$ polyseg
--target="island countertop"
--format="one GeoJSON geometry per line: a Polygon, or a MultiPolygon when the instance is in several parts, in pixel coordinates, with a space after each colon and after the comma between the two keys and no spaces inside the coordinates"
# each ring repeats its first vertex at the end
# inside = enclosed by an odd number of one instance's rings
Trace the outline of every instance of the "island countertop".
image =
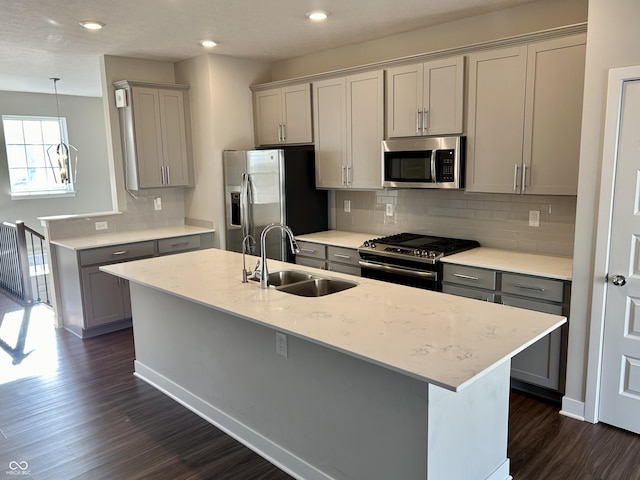
{"type": "MultiPolygon", "coordinates": [[[[269,272],[285,269],[303,270],[321,276],[330,276],[358,282],[356,287],[326,296],[314,298],[300,297],[273,289],[261,289],[258,282],[241,283],[242,258],[241,254],[215,249],[187,253],[104,266],[99,269],[133,282],[189,300],[318,344],[450,390],[458,391],[567,321],[565,317],[521,309],[331,272],[269,260],[269,272]]],[[[256,259],[249,257],[246,265],[253,265],[256,259]]]]}

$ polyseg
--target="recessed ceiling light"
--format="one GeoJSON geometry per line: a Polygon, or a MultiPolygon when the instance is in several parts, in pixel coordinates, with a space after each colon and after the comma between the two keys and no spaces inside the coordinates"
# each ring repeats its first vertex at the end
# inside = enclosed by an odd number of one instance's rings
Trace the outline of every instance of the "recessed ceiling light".
{"type": "Polygon", "coordinates": [[[87,29],[92,30],[97,30],[102,29],[105,25],[104,23],[92,20],[86,20],[80,22],[80,25],[87,29]]]}
{"type": "Polygon", "coordinates": [[[214,41],[210,40],[204,40],[199,43],[204,47],[210,48],[215,46],[218,44],[214,41]]]}
{"type": "Polygon", "coordinates": [[[322,11],[314,11],[307,13],[307,17],[311,20],[316,21],[321,21],[326,20],[329,14],[328,12],[322,11]]]}

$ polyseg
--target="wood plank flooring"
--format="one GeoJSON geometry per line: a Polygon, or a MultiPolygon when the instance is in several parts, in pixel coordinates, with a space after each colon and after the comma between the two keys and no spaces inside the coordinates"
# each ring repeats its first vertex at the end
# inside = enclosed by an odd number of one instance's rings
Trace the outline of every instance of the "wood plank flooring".
{"type": "MultiPolygon", "coordinates": [[[[228,479],[283,480],[291,477],[176,402],[132,375],[134,354],[132,331],[127,330],[83,341],[66,331],[53,329],[51,312],[47,307],[21,308],[0,295],[0,447],[0,478],[31,478],[49,480],[92,479],[228,479]]],[[[509,452],[514,480],[640,480],[640,437],[602,424],[594,425],[559,416],[557,406],[514,392],[511,397],[509,452]]]]}

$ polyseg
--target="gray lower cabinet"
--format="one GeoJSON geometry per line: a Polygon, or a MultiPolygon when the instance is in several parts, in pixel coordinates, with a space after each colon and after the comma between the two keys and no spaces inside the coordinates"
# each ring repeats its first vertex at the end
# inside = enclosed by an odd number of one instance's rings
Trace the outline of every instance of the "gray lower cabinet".
{"type": "MultiPolygon", "coordinates": [[[[534,276],[524,275],[462,265],[443,264],[443,292],[516,307],[553,314],[568,316],[568,309],[570,293],[570,282],[534,276]]],[[[513,357],[511,371],[512,383],[515,387],[539,393],[549,391],[563,394],[566,363],[566,325],[544,337],[517,355],[513,357]]]]}
{"type": "Polygon", "coordinates": [[[356,249],[347,248],[304,241],[297,241],[300,248],[300,253],[296,255],[295,264],[323,269],[336,272],[349,274],[357,276],[361,276],[361,270],[359,264],[359,255],[356,249]]]}
{"type": "Polygon", "coordinates": [[[192,235],[80,250],[75,250],[55,245],[58,279],[57,285],[60,292],[61,306],[64,327],[82,338],[92,337],[131,326],[131,307],[128,281],[100,271],[100,266],[116,263],[212,247],[213,241],[212,234],[197,234],[192,235]]]}

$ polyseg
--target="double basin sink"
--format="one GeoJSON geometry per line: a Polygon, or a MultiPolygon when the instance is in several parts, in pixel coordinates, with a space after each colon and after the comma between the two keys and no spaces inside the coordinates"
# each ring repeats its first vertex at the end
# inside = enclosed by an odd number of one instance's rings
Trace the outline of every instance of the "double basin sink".
{"type": "MultiPolygon", "coordinates": [[[[270,273],[268,276],[268,282],[270,286],[274,286],[277,290],[291,294],[306,297],[318,297],[327,295],[355,287],[358,283],[340,279],[319,276],[304,272],[293,270],[283,270],[270,273]]],[[[254,278],[255,282],[260,280],[254,278]]]]}

